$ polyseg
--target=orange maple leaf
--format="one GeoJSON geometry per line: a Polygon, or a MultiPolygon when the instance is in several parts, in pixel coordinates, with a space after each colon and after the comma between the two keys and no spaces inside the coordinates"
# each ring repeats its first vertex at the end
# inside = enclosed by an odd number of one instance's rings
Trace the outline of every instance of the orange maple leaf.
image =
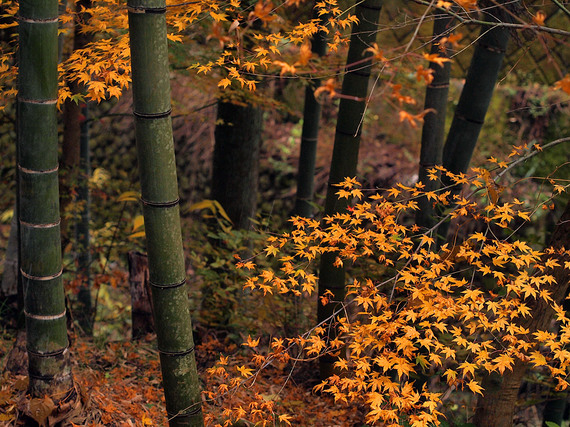
{"type": "Polygon", "coordinates": [[[542,11],[538,11],[534,17],[533,15],[532,21],[536,24],[540,26],[544,26],[545,24],[546,14],[542,11]]]}
{"type": "Polygon", "coordinates": [[[565,92],[565,93],[570,94],[570,74],[566,74],[563,78],[555,83],[554,86],[555,89],[560,89],[565,92]]]}
{"type": "Polygon", "coordinates": [[[430,62],[438,65],[443,68],[445,62],[452,62],[452,60],[448,58],[440,56],[436,54],[424,54],[423,57],[430,62]]]}

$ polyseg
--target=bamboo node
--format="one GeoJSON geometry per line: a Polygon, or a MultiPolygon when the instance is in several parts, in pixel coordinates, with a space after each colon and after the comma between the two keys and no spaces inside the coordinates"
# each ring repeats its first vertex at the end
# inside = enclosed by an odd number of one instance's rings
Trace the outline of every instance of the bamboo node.
{"type": "Polygon", "coordinates": [[[54,168],[43,170],[34,170],[26,168],[18,164],[18,170],[23,173],[30,174],[46,174],[51,173],[58,172],[59,168],[59,164],[54,168]]]}
{"type": "Polygon", "coordinates": [[[161,355],[162,354],[169,356],[178,357],[185,356],[195,351],[195,346],[193,346],[189,348],[189,349],[181,351],[171,351],[161,350],[159,347],[158,351],[161,355]]]}
{"type": "Polygon", "coordinates": [[[172,413],[167,411],[167,416],[169,420],[169,421],[175,418],[179,419],[185,417],[191,417],[199,414],[203,411],[202,410],[200,403],[197,403],[186,409],[185,410],[181,410],[176,413],[172,413]],[[194,407],[194,409],[190,408],[194,407]]]}
{"type": "Polygon", "coordinates": [[[171,107],[169,110],[163,112],[151,113],[141,113],[136,111],[132,111],[136,118],[151,119],[157,119],[167,117],[171,115],[172,111],[171,107]]]}
{"type": "Polygon", "coordinates": [[[65,310],[61,313],[54,315],[38,315],[30,313],[25,310],[24,309],[24,313],[26,317],[37,320],[41,320],[45,321],[52,320],[56,320],[66,316],[66,310],[65,310]]]}
{"type": "Polygon", "coordinates": [[[154,288],[161,289],[173,289],[182,286],[186,284],[186,278],[181,281],[176,283],[166,284],[161,284],[155,283],[149,280],[149,285],[154,288]]]}
{"type": "Polygon", "coordinates": [[[176,199],[172,201],[162,202],[156,202],[145,200],[145,199],[141,197],[141,201],[145,206],[161,208],[166,208],[173,207],[179,204],[180,200],[179,198],[176,199]]]}
{"type": "Polygon", "coordinates": [[[142,14],[146,13],[153,14],[162,14],[166,13],[166,7],[152,8],[141,6],[128,6],[127,8],[129,13],[142,14]]]}
{"type": "Polygon", "coordinates": [[[66,346],[60,349],[48,352],[38,352],[37,350],[33,350],[28,347],[26,349],[28,353],[36,357],[44,357],[42,358],[54,357],[64,355],[68,350],[68,346],[66,346]]]}
{"type": "Polygon", "coordinates": [[[30,280],[43,281],[47,281],[55,279],[61,276],[63,271],[63,269],[62,269],[57,273],[52,275],[44,276],[35,276],[27,273],[20,268],[20,272],[23,277],[30,280]]]}
{"type": "Polygon", "coordinates": [[[24,226],[29,228],[40,229],[54,228],[60,225],[60,221],[58,218],[58,221],[50,223],[35,224],[31,223],[21,220],[19,221],[21,226],[24,226]]]}

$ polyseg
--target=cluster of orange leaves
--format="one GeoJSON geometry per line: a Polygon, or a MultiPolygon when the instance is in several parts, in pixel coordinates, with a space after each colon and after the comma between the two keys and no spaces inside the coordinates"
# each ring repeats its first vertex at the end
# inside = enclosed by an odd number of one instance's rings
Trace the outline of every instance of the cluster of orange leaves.
{"type": "MultiPolygon", "coordinates": [[[[567,250],[550,248],[540,251],[523,241],[508,237],[497,237],[498,229],[511,230],[530,220],[533,212],[520,201],[500,202],[498,186],[487,169],[473,168],[470,175],[450,173],[439,167],[431,170],[430,179],[439,179],[440,174],[446,174],[455,185],[472,184],[473,194],[487,191],[487,202],[483,207],[468,197],[453,194],[448,187],[436,192],[424,192],[421,182],[413,186],[397,185],[382,195],[374,194],[365,199],[357,180],[348,177],[340,184],[339,197],[358,201],[348,211],[325,217],[322,221],[297,217],[292,219],[293,231],[270,238],[264,254],[278,258],[280,271],[266,269],[259,271],[252,260],[239,260],[237,267],[255,271],[244,287],[267,294],[284,293],[305,296],[315,293],[317,278],[311,271],[313,262],[324,253],[335,253],[337,267],[348,266],[356,271],[349,281],[347,299],[334,302],[330,293],[321,296],[322,304],[334,304],[335,315],[300,337],[284,339],[273,338],[265,354],[256,351],[250,368],[242,367],[241,379],[252,376],[271,363],[310,359],[326,354],[340,356],[334,366],[340,372],[324,381],[314,390],[332,394],[336,401],[361,403],[368,406],[367,422],[398,426],[405,419],[414,427],[440,424],[441,393],[445,388],[469,390],[482,395],[481,375],[493,372],[502,374],[520,360],[545,370],[555,381],[559,390],[568,388],[567,373],[570,363],[570,321],[564,309],[552,299],[551,293],[556,284],[553,269],[570,269],[567,250]],[[485,230],[468,235],[463,242],[436,248],[433,231],[405,225],[399,220],[417,209],[417,198],[425,197],[443,206],[452,207],[449,217],[479,222],[485,230]],[[530,331],[522,325],[532,314],[531,309],[539,300],[553,308],[560,327],[558,334],[545,330],[530,331]],[[414,380],[421,373],[439,377],[438,391],[415,387],[414,380]],[[331,327],[339,332],[330,339],[331,327]]],[[[549,179],[554,195],[567,191],[568,183],[549,179]]],[[[501,162],[491,159],[497,171],[507,167],[501,162]]],[[[255,348],[259,341],[250,339],[245,345],[255,348]]]]}
{"type": "MultiPolygon", "coordinates": [[[[200,74],[215,71],[219,79],[218,86],[224,89],[232,85],[254,91],[257,86],[257,76],[269,73],[294,76],[313,75],[319,70],[319,62],[313,60],[310,45],[310,38],[320,30],[329,36],[329,50],[335,51],[347,42],[346,31],[357,19],[339,7],[337,0],[322,0],[315,4],[316,18],[295,25],[287,20],[287,10],[307,0],[288,0],[278,4],[267,0],[259,0],[252,9],[238,0],[223,2],[204,0],[185,2],[167,0],[168,39],[174,42],[195,42],[194,38],[203,31],[203,22],[210,22],[208,40],[217,39],[221,49],[217,58],[195,63],[188,68],[200,74]],[[246,38],[255,44],[243,43],[246,38]]],[[[89,10],[70,7],[60,17],[62,34],[71,35],[75,24],[80,25],[83,33],[92,34],[94,39],[86,47],[67,53],[59,66],[60,82],[58,105],[69,99],[79,102],[86,99],[97,101],[114,97],[119,98],[130,85],[130,57],[126,0],[95,0],[89,10]],[[71,81],[84,85],[84,93],[74,95],[68,86],[71,81]]],[[[14,64],[14,45],[3,47],[0,53],[0,109],[16,94],[15,83],[18,68],[14,64]]],[[[17,1],[10,0],[4,5],[4,22],[0,29],[17,26],[17,1]]],[[[365,61],[391,62],[375,44],[367,49],[365,61]]],[[[413,114],[402,111],[399,118],[415,127],[428,112],[413,114]]],[[[429,84],[433,78],[433,69],[418,65],[416,72],[417,78],[429,84]]],[[[328,79],[319,91],[327,93],[331,97],[338,96],[335,79],[328,79]]],[[[456,45],[461,37],[460,33],[448,35],[440,44],[456,45]]],[[[440,66],[449,59],[436,55],[424,55],[425,59],[440,66]]],[[[457,4],[466,10],[476,8],[476,4],[470,0],[456,0],[457,4]]],[[[554,86],[570,93],[567,75],[554,86]]],[[[451,3],[441,2],[438,7],[450,7],[451,3]]]]}
{"type": "MultiPolygon", "coordinates": [[[[319,14],[328,17],[292,25],[279,13],[287,8],[300,6],[301,0],[289,0],[277,6],[267,0],[259,0],[252,9],[238,0],[227,2],[200,0],[193,2],[181,2],[174,0],[166,0],[167,10],[168,39],[174,42],[187,42],[203,31],[201,21],[210,22],[211,33],[207,39],[218,39],[222,48],[217,59],[195,64],[189,68],[205,73],[213,68],[225,70],[226,77],[220,77],[219,87],[225,88],[234,81],[250,90],[256,90],[255,74],[266,71],[271,67],[282,73],[297,74],[297,66],[308,67],[311,54],[308,41],[318,30],[333,34],[329,46],[334,50],[345,41],[342,30],[348,28],[356,20],[351,14],[345,15],[334,0],[324,0],[316,5],[319,14]],[[244,46],[243,40],[246,36],[255,41],[255,47],[248,50],[244,46]],[[291,63],[282,56],[288,56],[298,48],[298,58],[291,63]],[[256,22],[262,22],[262,29],[253,28],[256,22]]],[[[92,34],[94,38],[87,46],[65,55],[59,67],[60,81],[58,105],[70,98],[77,102],[85,99],[97,101],[113,97],[119,97],[130,84],[130,56],[128,32],[127,6],[125,0],[94,0],[90,9],[68,8],[60,17],[62,35],[73,34],[74,24],[80,25],[83,33],[92,34]],[[85,85],[85,94],[73,94],[67,85],[73,81],[85,85]]],[[[17,69],[14,65],[14,46],[2,50],[0,57],[0,88],[2,92],[2,105],[17,92],[14,88],[17,69]]],[[[11,0],[4,5],[6,13],[2,16],[6,22],[1,28],[17,26],[17,1],[11,0]]]]}

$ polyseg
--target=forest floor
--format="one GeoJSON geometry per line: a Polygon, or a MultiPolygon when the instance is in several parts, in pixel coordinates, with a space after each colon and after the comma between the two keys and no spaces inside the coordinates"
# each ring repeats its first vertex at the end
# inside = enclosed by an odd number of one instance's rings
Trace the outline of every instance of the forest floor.
{"type": "MultiPolygon", "coordinates": [[[[72,344],[72,355],[73,373],[82,407],[71,414],[64,425],[72,426],[167,426],[158,354],[154,347],[155,336],[149,335],[139,341],[117,341],[99,345],[84,337],[74,338],[72,344]]],[[[315,364],[291,375],[287,367],[271,367],[263,371],[251,386],[239,389],[231,399],[233,405],[246,407],[255,393],[261,393],[262,399],[272,399],[275,404],[275,421],[278,415],[287,414],[292,426],[362,426],[364,417],[363,409],[353,405],[334,403],[331,398],[313,393],[312,388],[317,382],[315,364]]],[[[22,415],[30,401],[26,394],[27,385],[25,352],[20,348],[10,370],[4,369],[13,345],[14,339],[5,331],[0,340],[0,360],[2,367],[0,394],[0,426],[16,426],[23,425],[22,415]]],[[[198,369],[202,374],[203,386],[207,388],[208,379],[205,374],[207,368],[211,367],[221,354],[234,353],[229,365],[247,363],[246,357],[237,354],[235,345],[226,343],[212,335],[196,348],[198,369]]],[[[204,400],[203,410],[212,425],[223,421],[222,407],[211,401],[204,400]]],[[[49,402],[37,398],[34,402],[41,418],[42,407],[49,408],[49,402]]],[[[276,422],[267,425],[286,425],[276,422]]],[[[242,426],[253,425],[242,421],[242,426]]]]}

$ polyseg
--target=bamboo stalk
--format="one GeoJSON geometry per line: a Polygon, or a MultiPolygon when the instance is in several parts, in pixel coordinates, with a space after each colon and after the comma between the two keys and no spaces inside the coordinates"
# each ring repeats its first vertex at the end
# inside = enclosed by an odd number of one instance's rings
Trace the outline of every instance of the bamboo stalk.
{"type": "MultiPolygon", "coordinates": [[[[428,169],[442,164],[442,155],[445,133],[445,123],[447,107],[451,64],[447,62],[441,66],[431,62],[429,68],[433,71],[433,81],[426,87],[424,110],[433,110],[425,116],[422,131],[421,147],[418,180],[425,185],[424,190],[428,192],[438,190],[439,182],[428,179],[428,169]]],[[[436,16],[434,21],[431,53],[443,57],[449,57],[449,50],[447,45],[441,46],[440,41],[448,32],[454,20],[453,16],[441,13],[436,16]]],[[[430,228],[435,224],[433,203],[424,196],[418,200],[419,209],[416,213],[416,222],[419,226],[430,228]]]]}
{"type": "Polygon", "coordinates": [[[69,357],[63,284],[60,231],[56,103],[57,95],[58,27],[58,0],[35,1],[21,0],[19,11],[19,66],[18,87],[18,148],[19,234],[21,245],[21,260],[20,269],[23,285],[30,384],[29,390],[32,397],[50,396],[56,404],[75,395],[69,357]]]}
{"type": "MultiPolygon", "coordinates": [[[[318,134],[320,129],[321,105],[314,97],[314,92],[320,86],[321,78],[313,78],[309,82],[305,89],[302,134],[298,169],[296,202],[293,214],[305,217],[312,217],[313,209],[312,200],[313,202],[315,165],[317,156],[318,134]]],[[[325,31],[319,31],[313,37],[311,41],[311,49],[312,53],[320,57],[325,55],[327,48],[327,40],[325,31]]],[[[325,17],[321,17],[321,23],[325,23],[325,17]]]]}
{"type": "MultiPolygon", "coordinates": [[[[353,25],[347,61],[346,72],[342,86],[342,96],[340,100],[331,165],[324,212],[325,216],[345,211],[347,207],[347,200],[338,198],[336,185],[347,177],[355,177],[356,171],[361,134],[361,128],[368,90],[368,86],[372,63],[362,60],[372,55],[365,50],[372,45],[376,39],[378,21],[382,4],[382,0],[366,0],[357,4],[354,15],[358,18],[358,23],[353,25]]],[[[343,268],[338,268],[334,265],[336,254],[332,253],[326,253],[321,257],[319,283],[319,296],[324,295],[326,291],[332,292],[334,301],[343,301],[346,293],[345,286],[345,273],[343,268]]],[[[322,378],[328,378],[334,371],[333,367],[336,357],[324,356],[320,358],[320,374],[322,378]]],[[[323,305],[318,302],[317,317],[319,323],[325,321],[331,317],[335,308],[333,304],[323,305]]]]}
{"type": "Polygon", "coordinates": [[[187,289],[184,282],[186,274],[180,224],[178,191],[172,129],[168,51],[164,0],[128,0],[135,125],[139,167],[149,266],[149,275],[165,396],[166,406],[170,426],[203,426],[199,380],[197,374],[187,289]]]}

